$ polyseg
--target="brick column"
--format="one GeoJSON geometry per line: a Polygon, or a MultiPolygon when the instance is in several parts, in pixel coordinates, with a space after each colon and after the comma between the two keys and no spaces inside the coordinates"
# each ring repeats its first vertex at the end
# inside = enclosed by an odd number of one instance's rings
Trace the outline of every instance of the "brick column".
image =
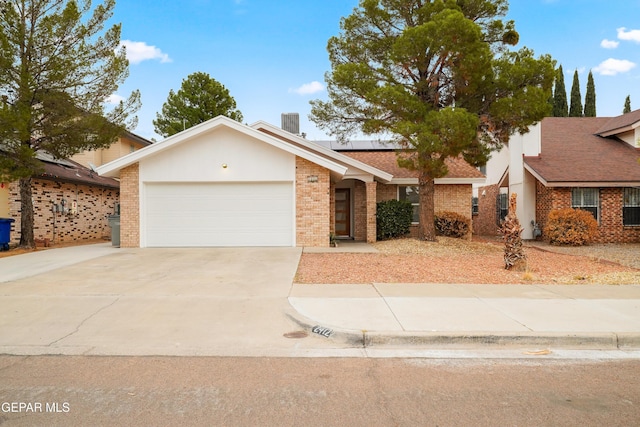
{"type": "Polygon", "coordinates": [[[126,248],[136,248],[140,247],[140,226],[139,173],[139,164],[137,163],[121,170],[120,175],[121,226],[120,233],[121,247],[126,248]]]}
{"type": "Polygon", "coordinates": [[[367,243],[372,243],[376,241],[376,205],[377,197],[376,193],[377,187],[377,182],[374,181],[366,183],[366,210],[367,218],[366,239],[367,243]]]}

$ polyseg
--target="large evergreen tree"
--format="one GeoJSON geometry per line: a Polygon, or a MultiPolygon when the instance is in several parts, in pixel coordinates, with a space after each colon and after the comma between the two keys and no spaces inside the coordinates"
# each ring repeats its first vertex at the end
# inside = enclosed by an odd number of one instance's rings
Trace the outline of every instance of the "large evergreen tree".
{"type": "Polygon", "coordinates": [[[243,117],[240,111],[236,109],[235,99],[231,96],[227,88],[204,72],[196,72],[191,74],[184,79],[180,88],[177,93],[171,90],[166,101],[163,105],[161,113],[157,113],[154,121],[155,131],[159,134],[167,137],[215,117],[223,115],[238,121],[242,121],[243,117]]]}
{"type": "Polygon", "coordinates": [[[526,132],[530,125],[542,119],[548,112],[548,99],[554,79],[554,61],[547,55],[536,60],[531,50],[510,51],[509,46],[517,44],[519,36],[512,21],[504,22],[500,19],[507,14],[507,0],[426,1],[420,0],[362,0],[351,15],[341,20],[341,33],[328,41],[328,48],[332,69],[326,76],[329,101],[312,101],[311,120],[342,141],[358,131],[367,134],[389,133],[406,148],[397,157],[401,166],[418,172],[420,207],[420,237],[427,240],[435,240],[434,215],[434,179],[447,175],[446,158],[462,156],[472,164],[485,164],[491,151],[502,146],[514,132],[526,132]]]}
{"type": "Polygon", "coordinates": [[[577,68],[574,73],[571,91],[569,117],[583,117],[583,110],[581,96],[580,86],[578,73],[577,68]]]}
{"type": "Polygon", "coordinates": [[[553,113],[553,117],[568,117],[568,109],[567,96],[564,79],[564,75],[562,65],[560,65],[557,70],[555,79],[554,96],[553,113]]]}
{"type": "Polygon", "coordinates": [[[595,86],[592,73],[590,70],[588,77],[588,80],[586,90],[584,110],[584,117],[596,117],[596,97],[595,86]]]}
{"type": "Polygon", "coordinates": [[[39,151],[47,152],[57,158],[66,158],[84,150],[108,146],[114,142],[127,125],[134,126],[135,118],[127,123],[129,115],[139,109],[139,92],[134,92],[126,101],[106,111],[105,100],[114,93],[128,75],[128,64],[124,49],[120,47],[120,25],[114,25],[103,32],[105,24],[111,17],[115,6],[115,0],[104,0],[104,4],[92,5],[90,0],[5,0],[0,3],[0,137],[2,154],[0,158],[0,175],[6,179],[19,179],[21,207],[21,231],[20,246],[34,247],[33,213],[31,177],[41,172],[41,164],[35,157],[39,151]]]}
{"type": "Polygon", "coordinates": [[[623,114],[625,114],[631,112],[631,106],[630,95],[628,95],[625,100],[624,106],[623,109],[623,114]]]}

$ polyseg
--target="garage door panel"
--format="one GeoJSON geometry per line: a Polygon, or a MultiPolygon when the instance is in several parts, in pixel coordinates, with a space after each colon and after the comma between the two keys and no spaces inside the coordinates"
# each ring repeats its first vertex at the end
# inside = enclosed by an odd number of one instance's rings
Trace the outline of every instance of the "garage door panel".
{"type": "Polygon", "coordinates": [[[292,183],[206,183],[201,184],[188,183],[146,184],[145,189],[146,246],[293,246],[293,196],[292,183]]]}

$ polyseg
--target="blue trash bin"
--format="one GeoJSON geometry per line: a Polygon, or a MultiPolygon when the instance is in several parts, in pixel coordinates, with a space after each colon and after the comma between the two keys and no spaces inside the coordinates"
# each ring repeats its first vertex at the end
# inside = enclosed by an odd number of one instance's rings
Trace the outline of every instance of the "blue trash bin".
{"type": "Polygon", "coordinates": [[[11,225],[15,220],[12,218],[0,218],[0,250],[4,251],[9,250],[10,237],[11,225]]]}

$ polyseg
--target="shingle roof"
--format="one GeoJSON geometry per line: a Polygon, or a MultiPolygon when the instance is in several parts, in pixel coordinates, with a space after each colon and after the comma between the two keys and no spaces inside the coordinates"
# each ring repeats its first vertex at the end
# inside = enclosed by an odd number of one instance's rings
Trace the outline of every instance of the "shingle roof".
{"type": "Polygon", "coordinates": [[[617,117],[611,118],[594,133],[598,135],[605,136],[604,134],[620,129],[628,127],[640,122],[640,109],[622,115],[617,117]]]}
{"type": "MultiPolygon", "coordinates": [[[[392,174],[394,178],[418,178],[418,173],[398,166],[396,158],[396,152],[392,151],[340,151],[341,153],[386,172],[392,174]]],[[[449,171],[445,178],[484,178],[483,174],[460,157],[461,158],[450,158],[445,161],[449,171]]]]}
{"type": "Polygon", "coordinates": [[[44,167],[44,172],[37,176],[43,179],[68,182],[82,184],[91,186],[95,186],[111,188],[119,188],[119,181],[112,178],[104,177],[93,171],[72,160],[52,161],[41,160],[44,167]]]}
{"type": "Polygon", "coordinates": [[[524,160],[526,165],[547,183],[589,183],[600,182],[604,184],[609,183],[640,183],[640,165],[638,161],[640,151],[626,143],[616,138],[606,138],[596,135],[597,131],[610,122],[612,118],[556,118],[548,117],[541,122],[541,154],[537,156],[525,156],[524,160]]]}

